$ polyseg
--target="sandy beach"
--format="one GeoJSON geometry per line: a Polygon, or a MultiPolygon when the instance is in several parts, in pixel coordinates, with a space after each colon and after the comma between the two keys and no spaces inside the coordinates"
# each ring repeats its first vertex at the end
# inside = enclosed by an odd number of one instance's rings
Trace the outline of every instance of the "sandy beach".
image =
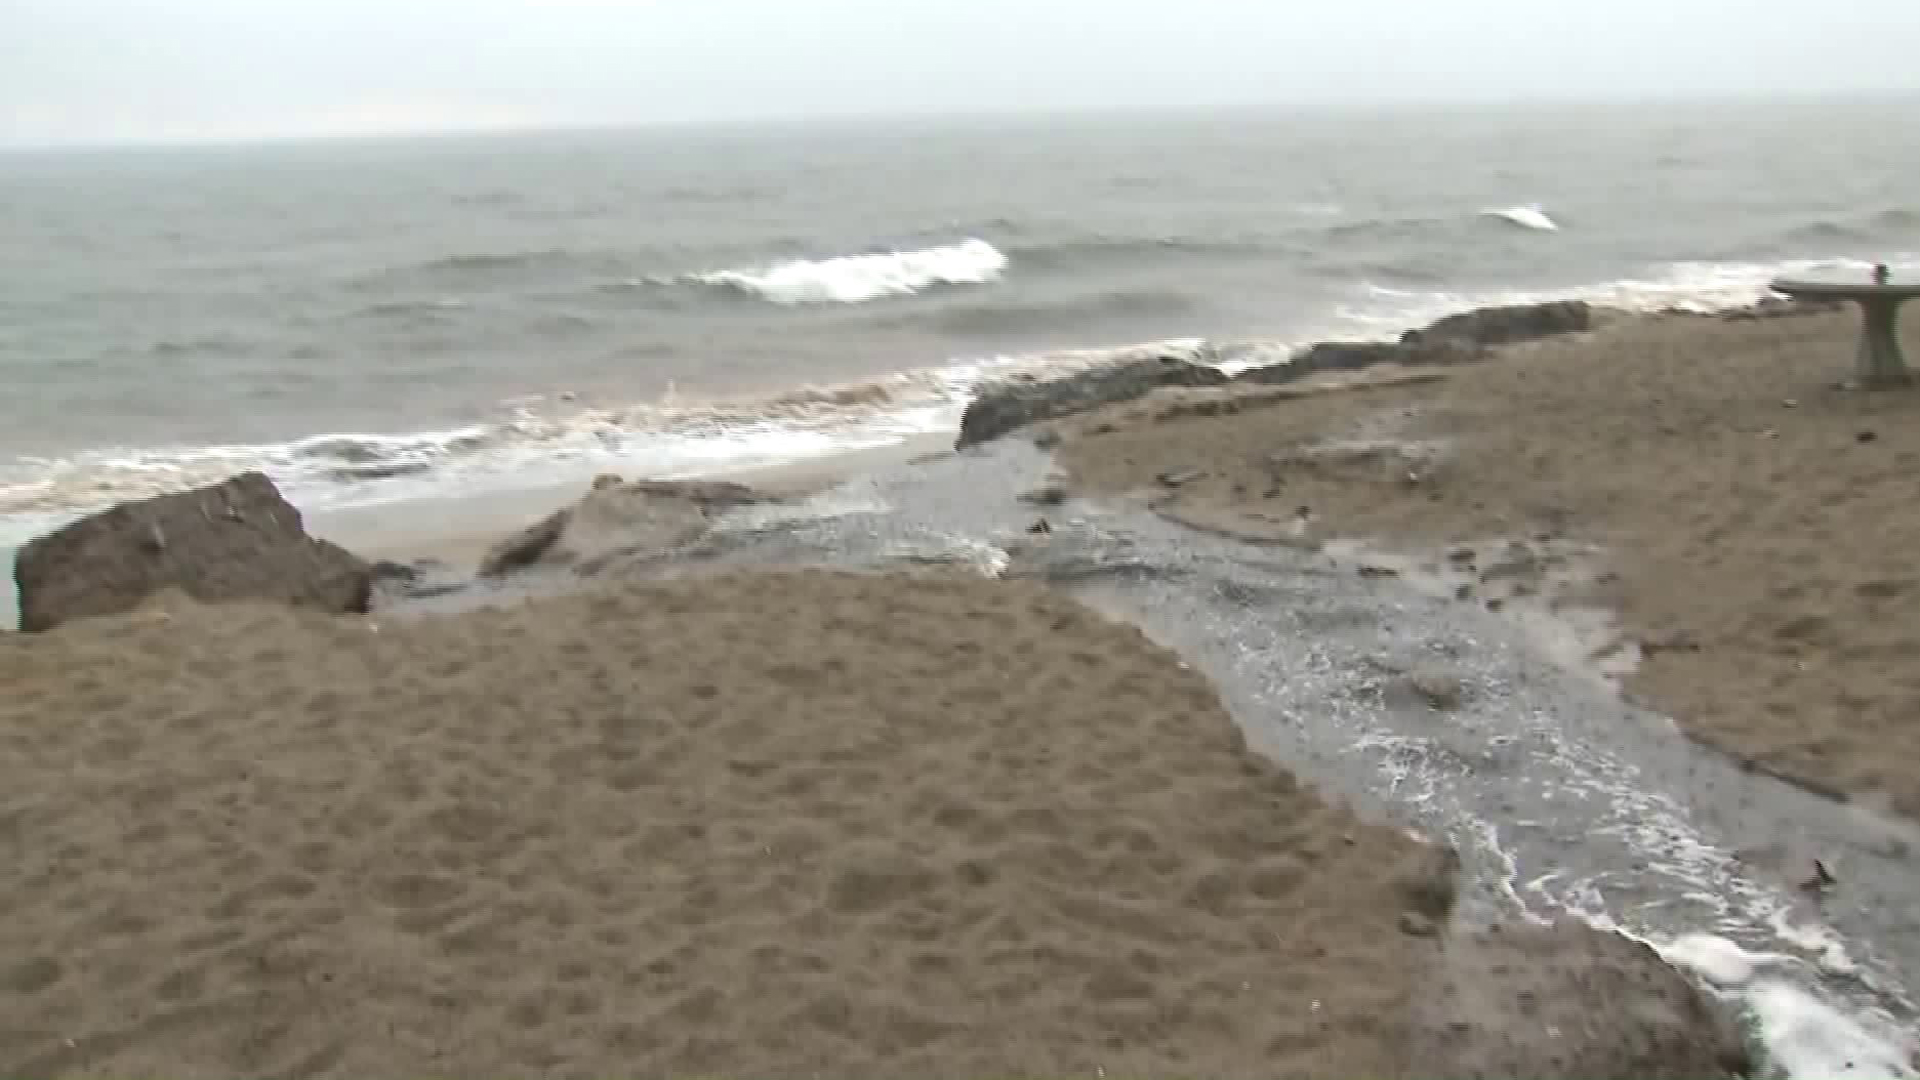
{"type": "MultiPolygon", "coordinates": [[[[562,565],[520,589],[344,616],[162,594],[138,610],[0,638],[0,757],[15,884],[0,901],[6,957],[0,1071],[23,1075],[388,1075],[1111,1076],[1739,1075],[1751,1066],[1730,1015],[1645,945],[1574,920],[1549,926],[1510,916],[1523,867],[1616,875],[1646,852],[1578,853],[1591,811],[1542,803],[1553,833],[1507,838],[1504,879],[1408,824],[1422,817],[1353,762],[1388,744],[1354,724],[1355,707],[1430,734],[1508,819],[1519,815],[1506,774],[1588,766],[1557,732],[1541,765],[1519,766],[1510,745],[1547,701],[1595,717],[1583,680],[1614,681],[1721,753],[1814,790],[1911,807],[1899,734],[1896,606],[1906,396],[1841,392],[1851,320],[1827,315],[1743,321],[1678,316],[1607,321],[1595,333],[1512,348],[1490,361],[1413,372],[1369,371],[1324,386],[1171,390],[1046,425],[1061,438],[1052,463],[1020,436],[956,455],[914,445],[746,477],[790,497],[840,487],[694,543],[684,563],[615,561],[583,578],[562,565]],[[1475,620],[1510,618],[1525,655],[1482,644],[1475,620]],[[1404,584],[1473,615],[1435,618],[1395,597],[1404,584]],[[1102,580],[1154,583],[1126,596],[1074,585],[1102,580]],[[1827,523],[1850,508],[1875,515],[1873,531],[1827,523]],[[1065,485],[1057,499],[1028,497],[1049,468],[1065,485]],[[1564,686],[1537,674],[1557,662],[1580,675],[1564,686]],[[1570,626],[1571,650],[1531,631],[1570,626]],[[1005,561],[968,561],[983,542],[1005,561]]],[[[474,564],[487,546],[582,492],[523,492],[424,513],[315,519],[366,555],[474,564]]],[[[1798,1003],[1767,1031],[1802,1069],[1870,1046],[1877,1075],[1903,1075],[1902,1043],[1834,1042],[1798,1003]]],[[[1750,798],[1675,758],[1706,810],[1750,798]]],[[[1743,881],[1741,919],[1771,920],[1767,885],[1743,881]]],[[[1731,943],[1677,949],[1711,973],[1731,943]]],[[[1906,880],[1890,868],[1855,887],[1862,899],[1906,880]]],[[[1854,928],[1905,934],[1897,912],[1854,928]]]]}
{"type": "Polygon", "coordinates": [[[1444,859],[1398,830],[1360,821],[1249,751],[1204,679],[1142,636],[1042,587],[955,577],[892,578],[813,572],[616,589],[458,618],[379,622],[165,599],[133,615],[0,639],[15,883],[4,898],[6,1072],[19,1075],[743,1075],[1403,1075],[1420,1036],[1409,1011],[1439,961],[1437,941],[1404,928],[1445,914],[1444,859]]]}
{"type": "MultiPolygon", "coordinates": [[[[1593,333],[1510,348],[1495,360],[1426,373],[1415,383],[1273,401],[1229,415],[1168,415],[1167,400],[1118,407],[1066,423],[1061,459],[1087,491],[1144,492],[1166,513],[1250,536],[1361,540],[1407,557],[1397,567],[1472,602],[1516,612],[1598,610],[1618,622],[1585,635],[1574,660],[1623,674],[1628,692],[1677,720],[1690,735],[1752,766],[1826,792],[1920,817],[1920,729],[1913,721],[1918,684],[1906,664],[1920,644],[1920,618],[1906,605],[1916,585],[1909,553],[1920,540],[1915,467],[1920,464],[1920,401],[1911,392],[1863,393],[1836,388],[1849,375],[1858,317],[1850,312],[1747,320],[1681,315],[1610,319],[1593,333]]],[[[1908,311],[1903,330],[1909,342],[1920,336],[1920,311],[1908,311]]]]}
{"type": "Polygon", "coordinates": [[[0,765],[13,885],[0,900],[5,986],[0,1071],[22,1075],[398,1076],[402,1075],[1095,1076],[1736,1075],[1749,1059],[1732,1017],[1645,945],[1571,921],[1542,925],[1459,915],[1460,863],[1453,849],[1331,799],[1249,744],[1205,674],[1169,649],[1054,587],[935,561],[887,572],[715,568],[668,583],[597,579],[555,595],[447,614],[330,615],[257,603],[199,604],[170,589],[133,611],[0,638],[0,765]]]}

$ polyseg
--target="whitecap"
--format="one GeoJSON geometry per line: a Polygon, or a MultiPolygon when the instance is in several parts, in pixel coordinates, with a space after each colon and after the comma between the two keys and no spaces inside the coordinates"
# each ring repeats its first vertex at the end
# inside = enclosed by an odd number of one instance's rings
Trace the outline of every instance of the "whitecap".
{"type": "Polygon", "coordinates": [[[692,281],[723,286],[778,304],[858,303],[881,298],[911,296],[938,285],[983,285],[999,279],[1010,260],[987,241],[971,238],[958,243],[918,250],[841,256],[819,260],[793,260],[758,269],[729,269],[694,275],[692,281]]]}
{"type": "Polygon", "coordinates": [[[1482,212],[1483,216],[1499,219],[1521,228],[1535,231],[1552,232],[1561,230],[1559,224],[1538,206],[1517,206],[1506,208],[1489,209],[1482,212]]]}

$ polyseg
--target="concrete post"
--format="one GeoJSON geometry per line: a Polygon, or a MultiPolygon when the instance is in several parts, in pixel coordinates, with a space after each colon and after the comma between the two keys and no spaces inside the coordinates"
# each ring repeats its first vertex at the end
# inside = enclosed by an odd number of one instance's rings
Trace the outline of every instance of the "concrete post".
{"type": "Polygon", "coordinates": [[[1862,296],[1858,298],[1863,320],[1856,360],[1856,380],[1862,389],[1890,389],[1911,386],[1912,378],[1903,356],[1896,334],[1899,310],[1905,298],[1894,296],[1862,296]]]}

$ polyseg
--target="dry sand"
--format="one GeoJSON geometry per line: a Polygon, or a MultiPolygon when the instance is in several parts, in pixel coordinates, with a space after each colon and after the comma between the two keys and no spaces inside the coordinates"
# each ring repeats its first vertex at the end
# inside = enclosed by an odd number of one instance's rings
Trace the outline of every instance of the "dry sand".
{"type": "MultiPolygon", "coordinates": [[[[131,615],[80,622],[46,635],[0,635],[0,829],[10,873],[0,897],[0,1074],[12,1076],[821,1076],[850,1077],[1394,1075],[1404,1070],[1410,1027],[1445,1002],[1413,1002],[1441,945],[1403,932],[1413,910],[1445,906],[1433,849],[1330,805],[1248,750],[1206,681],[1139,634],[1031,584],[801,572],[629,587],[454,617],[376,622],[257,606],[197,607],[172,594],[131,615]]],[[[1569,1023],[1591,1024],[1590,1003],[1571,999],[1569,1023]]]]}
{"type": "MultiPolygon", "coordinates": [[[[1890,801],[1900,812],[1920,818],[1920,460],[1920,391],[1860,393],[1835,388],[1849,373],[1858,317],[1850,313],[1738,321],[1682,316],[1612,319],[1595,334],[1519,347],[1492,361],[1449,369],[1436,382],[1260,400],[1226,412],[1202,395],[1166,395],[1065,423],[1062,459],[1082,486],[1099,492],[1148,491],[1170,513],[1234,533],[1309,542],[1325,537],[1375,537],[1451,574],[1464,602],[1507,604],[1538,591],[1545,606],[1600,603],[1619,614],[1625,641],[1587,641],[1596,661],[1639,656],[1629,691],[1678,720],[1689,733],[1753,766],[1831,794],[1890,801]]],[[[1920,344],[1920,306],[1903,323],[1906,341],[1920,344]]]]}

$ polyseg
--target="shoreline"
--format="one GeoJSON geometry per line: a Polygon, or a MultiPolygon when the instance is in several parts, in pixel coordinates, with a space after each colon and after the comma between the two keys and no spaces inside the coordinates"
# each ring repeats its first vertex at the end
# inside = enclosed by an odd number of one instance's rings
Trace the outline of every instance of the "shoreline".
{"type": "MultiPolygon", "coordinates": [[[[1848,1000],[1845,986],[1885,986],[1895,995],[1913,957],[1901,951],[1897,898],[1914,890],[1911,872],[1877,864],[1844,863],[1849,904],[1874,900],[1889,909],[1874,918],[1792,904],[1790,887],[1732,855],[1754,833],[1819,835],[1815,849],[1864,843],[1858,822],[1697,756],[1649,726],[1618,725],[1618,696],[1562,675],[1497,613],[1408,589],[1409,583],[1286,547],[1260,547],[1203,535],[1094,492],[1043,511],[1017,497],[1045,480],[1051,462],[1018,434],[957,455],[929,442],[773,470],[763,481],[804,492],[836,479],[877,507],[851,511],[816,504],[772,530],[743,525],[737,549],[690,580],[669,583],[686,618],[700,611],[703,575],[766,565],[940,566],[974,575],[964,562],[940,562],[979,542],[999,546],[1008,562],[995,576],[1036,579],[1145,631],[1214,688],[1249,744],[1316,789],[1367,808],[1364,818],[1415,825],[1458,844],[1466,866],[1461,917],[1474,920],[1520,911],[1569,911],[1603,924],[1611,919],[1753,1008],[1773,1007],[1770,1051],[1800,1080],[1839,1068],[1822,1039],[1875,1067],[1897,1062],[1894,1050],[1844,1035],[1848,1018],[1807,988],[1848,1000]],[[1463,698],[1442,709],[1426,676],[1437,657],[1463,698]],[[1552,790],[1604,794],[1597,802],[1545,800],[1527,778],[1553,777],[1552,790]],[[1683,850],[1664,854],[1621,830],[1634,820],[1683,850]],[[1027,526],[1043,513],[1056,523],[1037,539],[1027,526]],[[1695,912],[1703,889],[1722,907],[1695,912]],[[1876,945],[1894,950],[1890,975],[1876,945]],[[1816,964],[1811,983],[1793,964],[1816,964]]],[[[582,491],[534,490],[464,509],[459,535],[390,529],[359,534],[392,543],[394,555],[475,553],[489,521],[508,527],[483,539],[497,541],[582,491]]],[[[535,609],[443,619],[398,619],[396,648],[424,633],[538,620],[535,609]]],[[[534,606],[610,603],[607,584],[589,581],[534,606]]],[[[1190,424],[1233,424],[1285,405],[1224,415],[1182,414],[1190,424]]],[[[1337,393],[1314,397],[1316,412],[1339,414],[1337,393]]],[[[217,612],[176,616],[213,632],[217,612]]],[[[1070,436],[1062,452],[1065,465],[1086,460],[1070,436]]],[[[316,525],[350,537],[354,523],[320,524],[316,525]]],[[[1546,998],[1557,1009],[1574,1000],[1553,989],[1546,998]]],[[[431,518],[442,526],[458,516],[442,506],[431,518]]],[[[1498,1034],[1505,1021],[1478,1017],[1498,1034]]],[[[1115,413],[1087,414],[1096,427],[1115,413]]]]}
{"type": "MultiPolygon", "coordinates": [[[[458,576],[471,576],[489,548],[579,497],[590,486],[591,475],[571,480],[337,508],[323,507],[302,513],[309,534],[332,541],[370,561],[443,563],[458,576]]],[[[772,464],[757,464],[691,474],[687,478],[735,481],[790,495],[810,492],[868,471],[926,454],[951,451],[951,432],[935,432],[909,436],[887,446],[857,448],[772,464]]],[[[11,575],[15,548],[0,545],[0,564],[7,568],[5,588],[0,590],[0,632],[14,631],[18,625],[18,600],[11,575]]]]}
{"type": "MultiPolygon", "coordinates": [[[[335,507],[342,513],[400,503],[485,498],[492,493],[552,486],[606,471],[631,471],[636,464],[676,476],[722,475],[744,466],[712,461],[704,443],[716,429],[762,445],[750,455],[761,462],[779,461],[798,444],[806,455],[837,456],[836,439],[858,442],[919,437],[947,426],[972,394],[1002,378],[1053,380],[1098,365],[1156,353],[1184,354],[1233,372],[1306,350],[1317,342],[1353,342],[1410,330],[1433,320],[1502,305],[1581,301],[1635,320],[1678,310],[1708,316],[1746,309],[1770,296],[1761,275],[1734,288],[1723,283],[1706,292],[1652,288],[1650,282],[1626,279],[1540,291],[1515,288],[1463,295],[1434,294],[1440,300],[1333,330],[1307,331],[1281,339],[1179,338],[1042,347],[1011,354],[953,358],[922,367],[883,370],[852,381],[769,385],[759,390],[638,402],[579,398],[565,389],[491,403],[491,418],[458,427],[395,432],[317,432],[270,444],[127,449],[137,466],[102,456],[86,474],[51,479],[49,491],[34,492],[29,482],[0,490],[7,536],[44,531],[116,503],[213,482],[251,467],[267,473],[302,506],[335,507]],[[530,451],[529,437],[562,456],[531,455],[494,473],[495,482],[464,492],[448,491],[438,470],[468,454],[530,451]]],[[[1863,272],[1869,264],[1847,256],[1782,261],[1775,269],[1828,266],[1863,272]]],[[[92,458],[109,452],[81,450],[57,456],[55,460],[92,458]]]]}
{"type": "MultiPolygon", "coordinates": [[[[368,560],[439,560],[462,572],[472,572],[490,547],[575,500],[590,486],[591,477],[568,482],[317,511],[306,516],[309,533],[338,543],[368,560]]],[[[685,475],[685,479],[732,481],[786,497],[810,494],[856,476],[925,455],[951,451],[952,432],[933,432],[905,438],[889,446],[860,448],[778,463],[718,469],[685,475]]]]}

